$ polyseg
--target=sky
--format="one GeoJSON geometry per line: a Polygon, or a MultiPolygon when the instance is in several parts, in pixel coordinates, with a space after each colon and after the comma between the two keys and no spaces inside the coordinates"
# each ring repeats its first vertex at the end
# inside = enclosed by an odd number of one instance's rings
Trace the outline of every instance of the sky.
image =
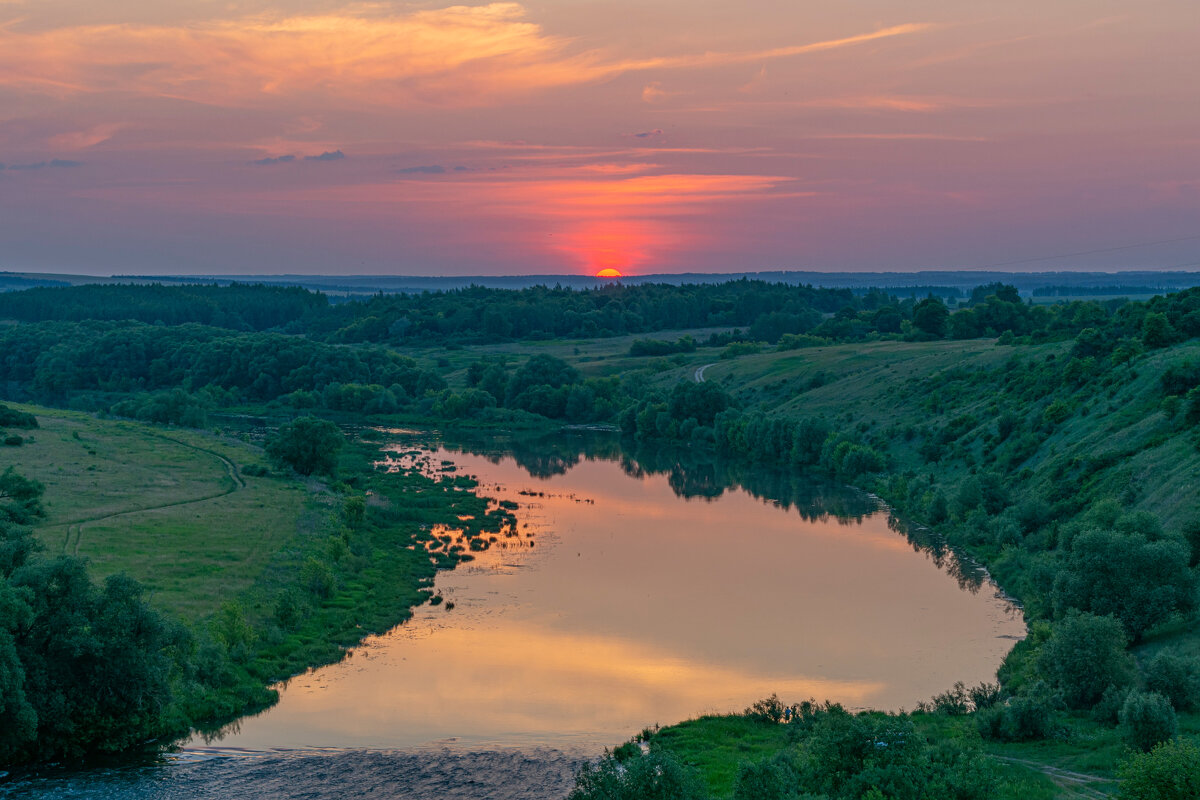
{"type": "Polygon", "coordinates": [[[0,0],[0,270],[100,274],[205,274],[270,273],[453,275],[721,272],[770,270],[909,271],[924,269],[1200,269],[1200,5],[1193,0],[844,0],[539,0],[452,5],[441,2],[344,2],[340,0],[0,0]]]}

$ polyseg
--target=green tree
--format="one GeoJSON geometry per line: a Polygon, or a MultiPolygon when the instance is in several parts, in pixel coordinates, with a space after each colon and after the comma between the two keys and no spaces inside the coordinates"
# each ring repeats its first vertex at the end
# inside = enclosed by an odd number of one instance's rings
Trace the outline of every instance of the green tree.
{"type": "Polygon", "coordinates": [[[1119,712],[1118,718],[1123,740],[1132,747],[1145,752],[1151,750],[1154,746],[1171,738],[1176,734],[1178,726],[1175,712],[1167,698],[1155,692],[1130,691],[1119,712]]]}
{"type": "Polygon", "coordinates": [[[1142,326],[1142,341],[1147,348],[1152,349],[1166,347],[1180,340],[1179,332],[1173,327],[1165,314],[1158,312],[1151,312],[1146,314],[1142,326]]]}
{"type": "Polygon", "coordinates": [[[44,487],[40,482],[26,478],[15,471],[10,465],[0,476],[0,520],[6,520],[19,524],[27,524],[45,513],[40,499],[44,492],[44,487]]]}
{"type": "Polygon", "coordinates": [[[338,454],[344,442],[344,438],[337,426],[330,422],[307,415],[285,424],[268,440],[266,447],[268,455],[278,464],[290,467],[302,475],[321,474],[331,474],[336,467],[338,454]]]}
{"type": "Polygon", "coordinates": [[[1187,614],[1196,609],[1196,578],[1188,566],[1190,556],[1186,543],[1173,539],[1149,542],[1142,534],[1123,534],[1113,530],[1089,531],[1075,538],[1065,565],[1055,580],[1052,597],[1056,612],[1061,615],[1070,609],[1079,609],[1099,615],[1112,615],[1119,619],[1135,642],[1147,631],[1177,613],[1187,614]]]}
{"type": "Polygon", "coordinates": [[[1180,738],[1158,744],[1148,752],[1134,755],[1122,763],[1118,772],[1121,782],[1118,797],[1122,800],[1194,800],[1200,796],[1200,748],[1195,741],[1180,738]]]}
{"type": "Polygon", "coordinates": [[[936,297],[929,297],[917,303],[913,311],[913,321],[915,326],[928,336],[938,338],[944,337],[948,329],[949,311],[941,299],[936,297]]]}
{"type": "Polygon", "coordinates": [[[1136,674],[1133,659],[1126,650],[1127,635],[1120,622],[1112,616],[1101,616],[1073,610],[1054,625],[1049,639],[1042,646],[1037,663],[1039,671],[1062,693],[1064,701],[1072,708],[1089,708],[1096,703],[1110,685],[1121,687],[1132,683],[1136,674]]]}
{"type": "Polygon", "coordinates": [[[0,765],[12,761],[35,738],[37,729],[37,713],[27,696],[25,671],[14,637],[19,631],[29,626],[32,616],[25,594],[17,591],[4,580],[0,580],[0,765]]]}
{"type": "Polygon", "coordinates": [[[1169,648],[1161,651],[1146,664],[1145,671],[1146,686],[1150,691],[1157,692],[1167,697],[1175,708],[1181,710],[1189,710],[1200,706],[1200,659],[1183,655],[1177,648],[1169,648]]]}

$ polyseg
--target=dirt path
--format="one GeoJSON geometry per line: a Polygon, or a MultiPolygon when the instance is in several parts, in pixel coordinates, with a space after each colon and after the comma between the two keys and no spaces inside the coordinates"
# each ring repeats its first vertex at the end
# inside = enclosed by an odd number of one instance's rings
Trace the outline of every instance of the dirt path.
{"type": "Polygon", "coordinates": [[[235,464],[229,459],[213,450],[197,446],[175,438],[160,434],[152,434],[158,438],[177,444],[195,451],[208,454],[220,461],[225,469],[230,482],[229,486],[221,491],[198,497],[157,505],[135,508],[108,514],[74,520],[58,524],[66,526],[66,535],[63,546],[62,552],[78,555],[79,544],[82,538],[84,526],[93,523],[105,521],[124,516],[199,503],[225,496],[245,488],[245,481],[240,475],[235,464]]]}
{"type": "Polygon", "coordinates": [[[1011,757],[995,756],[1000,760],[1025,766],[1045,774],[1061,792],[1061,797],[1070,800],[1106,800],[1112,797],[1111,793],[1097,787],[1114,783],[1113,779],[1063,769],[1039,762],[1011,757]]]}
{"type": "Polygon", "coordinates": [[[701,383],[705,382],[704,373],[708,368],[715,365],[715,363],[709,363],[711,364],[706,364],[697,368],[694,373],[694,379],[696,383],[701,383]]]}

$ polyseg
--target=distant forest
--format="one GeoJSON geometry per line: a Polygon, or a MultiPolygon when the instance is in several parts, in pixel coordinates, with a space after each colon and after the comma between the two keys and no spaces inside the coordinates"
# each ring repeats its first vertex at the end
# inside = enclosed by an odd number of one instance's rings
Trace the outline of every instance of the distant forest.
{"type": "MultiPolygon", "coordinates": [[[[110,320],[170,326],[192,323],[239,332],[270,331],[334,343],[437,344],[618,336],[687,328],[738,328],[737,338],[775,345],[786,335],[808,335],[839,342],[860,341],[875,337],[971,338],[1009,333],[1038,341],[1073,335],[1117,315],[1136,325],[1141,305],[1117,301],[1036,307],[1024,303],[1014,287],[995,282],[974,288],[962,304],[968,309],[952,315],[935,286],[925,298],[899,291],[827,289],[743,279],[724,283],[614,285],[584,290],[538,287],[514,290],[474,288],[414,294],[382,294],[333,304],[326,295],[300,288],[257,284],[207,285],[117,284],[35,288],[0,294],[0,318],[24,322],[110,320]]],[[[1176,304],[1157,297],[1144,308],[1169,314],[1174,328],[1187,335],[1196,322],[1185,319],[1176,304]]]]}

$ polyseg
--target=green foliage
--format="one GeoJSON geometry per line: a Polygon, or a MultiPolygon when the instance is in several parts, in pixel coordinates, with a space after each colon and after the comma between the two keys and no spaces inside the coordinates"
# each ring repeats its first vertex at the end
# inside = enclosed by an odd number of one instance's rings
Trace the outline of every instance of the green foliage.
{"type": "Polygon", "coordinates": [[[1155,692],[1142,692],[1134,690],[1127,695],[1118,715],[1118,719],[1123,739],[1130,746],[1143,752],[1151,750],[1154,746],[1173,737],[1177,731],[1178,725],[1175,712],[1167,698],[1155,692]]]}
{"type": "Polygon", "coordinates": [[[321,474],[331,474],[337,465],[337,456],[344,443],[344,438],[337,426],[330,422],[308,415],[284,424],[266,443],[267,454],[279,465],[290,467],[302,475],[321,474]]]}
{"type": "Polygon", "coordinates": [[[1120,771],[1121,784],[1118,796],[1120,800],[1192,800],[1200,796],[1200,749],[1195,740],[1179,738],[1157,744],[1148,752],[1135,754],[1121,764],[1120,771]]]}
{"type": "MultiPolygon", "coordinates": [[[[417,398],[446,387],[440,376],[418,368],[413,360],[383,349],[370,347],[345,348],[302,337],[270,333],[242,333],[191,324],[163,327],[132,322],[50,322],[13,326],[0,330],[0,348],[12,356],[0,362],[0,378],[45,403],[65,403],[75,399],[91,408],[104,408],[110,397],[178,389],[208,396],[224,405],[238,400],[269,401],[303,392],[323,394],[332,386],[327,399],[345,404],[343,387],[352,387],[349,393],[354,405],[364,405],[386,388],[393,398],[417,398]]],[[[174,399],[154,400],[169,407],[174,399]]]]}
{"type": "Polygon", "coordinates": [[[651,752],[650,754],[620,761],[610,755],[593,764],[585,763],[576,776],[576,784],[566,800],[706,800],[708,794],[697,772],[682,765],[668,754],[651,752]]]}
{"type": "Polygon", "coordinates": [[[693,352],[697,349],[697,342],[689,335],[673,341],[654,339],[635,339],[629,349],[629,355],[634,357],[651,356],[661,356],[693,352]]]}
{"type": "Polygon", "coordinates": [[[1142,327],[1142,342],[1149,349],[1163,348],[1181,340],[1181,336],[1171,323],[1166,314],[1158,312],[1151,312],[1146,314],[1142,327]]]}
{"type": "Polygon", "coordinates": [[[196,428],[203,427],[207,422],[207,403],[203,398],[190,394],[179,387],[168,391],[143,395],[114,404],[110,412],[117,416],[162,424],[173,424],[196,428]]]}
{"type": "Polygon", "coordinates": [[[0,403],[0,428],[36,429],[40,427],[35,415],[14,409],[7,405],[0,403]]]}
{"type": "Polygon", "coordinates": [[[82,560],[68,556],[46,561],[31,561],[15,570],[0,590],[0,682],[10,686],[0,711],[10,724],[0,729],[0,760],[75,758],[91,752],[124,750],[166,732],[172,692],[169,680],[184,634],[145,605],[140,585],[123,575],[110,576],[100,588],[91,581],[82,560]]]}
{"type": "Polygon", "coordinates": [[[975,721],[980,734],[986,738],[1001,741],[1025,741],[1050,738],[1056,734],[1059,728],[1059,716],[1064,707],[1061,692],[1054,690],[1047,682],[1039,680],[1025,686],[1005,703],[980,710],[976,715],[975,721]]]}
{"type": "Polygon", "coordinates": [[[680,382],[673,387],[668,400],[668,412],[672,418],[680,422],[694,418],[698,424],[704,426],[712,426],[718,414],[733,405],[733,398],[715,382],[707,381],[702,383],[692,382],[680,382]]]}
{"type": "Polygon", "coordinates": [[[1080,609],[1094,614],[1115,616],[1135,641],[1153,626],[1165,621],[1175,614],[1189,614],[1197,608],[1196,578],[1189,568],[1190,553],[1187,545],[1177,540],[1148,541],[1141,533],[1124,533],[1108,530],[1097,530],[1084,533],[1075,538],[1065,564],[1055,579],[1053,590],[1054,607],[1060,615],[1071,609],[1080,609]]]}
{"type": "Polygon", "coordinates": [[[23,321],[100,319],[111,320],[137,320],[145,323],[174,325],[198,323],[237,330],[266,330],[299,321],[306,316],[327,308],[329,303],[323,295],[300,288],[239,284],[225,286],[210,285],[102,284],[33,289],[0,295],[0,316],[23,321]]]}
{"type": "Polygon", "coordinates": [[[931,745],[916,733],[910,718],[902,715],[864,714],[855,716],[834,707],[818,714],[800,745],[798,767],[802,788],[834,798],[865,798],[876,792],[894,800],[920,800],[927,797],[954,797],[970,800],[994,797],[997,785],[995,765],[980,752],[978,740],[958,739],[931,745]]]}
{"type": "Polygon", "coordinates": [[[301,585],[308,591],[317,597],[323,599],[330,597],[337,588],[336,577],[331,567],[323,561],[314,557],[309,557],[305,561],[300,574],[301,585]]]}
{"type": "Polygon", "coordinates": [[[762,352],[764,348],[762,343],[750,341],[740,341],[729,344],[721,353],[719,357],[724,360],[728,360],[747,355],[751,355],[762,352]]]}
{"type": "Polygon", "coordinates": [[[772,757],[756,762],[743,762],[739,767],[733,790],[733,800],[803,800],[807,795],[801,791],[801,777],[794,753],[782,749],[772,757]]]}
{"type": "Polygon", "coordinates": [[[941,338],[947,333],[950,315],[948,310],[941,298],[929,297],[917,303],[913,310],[913,323],[918,330],[930,337],[941,338]]]}
{"type": "Polygon", "coordinates": [[[18,524],[28,524],[45,513],[41,501],[45,488],[40,482],[26,478],[15,471],[14,467],[10,466],[0,476],[0,522],[6,521],[18,524]]]}
{"type": "Polygon", "coordinates": [[[1165,648],[1158,653],[1146,664],[1144,672],[1146,687],[1151,691],[1164,695],[1177,710],[1193,710],[1200,707],[1200,658],[1185,656],[1176,648],[1165,648]]]}
{"type": "Polygon", "coordinates": [[[1065,702],[1072,708],[1091,708],[1110,686],[1124,687],[1131,684],[1136,674],[1133,658],[1126,652],[1127,636],[1119,621],[1111,616],[1098,616],[1086,612],[1072,611],[1054,624],[1049,639],[1042,645],[1037,661],[1038,669],[1062,695],[1065,702]]]}

